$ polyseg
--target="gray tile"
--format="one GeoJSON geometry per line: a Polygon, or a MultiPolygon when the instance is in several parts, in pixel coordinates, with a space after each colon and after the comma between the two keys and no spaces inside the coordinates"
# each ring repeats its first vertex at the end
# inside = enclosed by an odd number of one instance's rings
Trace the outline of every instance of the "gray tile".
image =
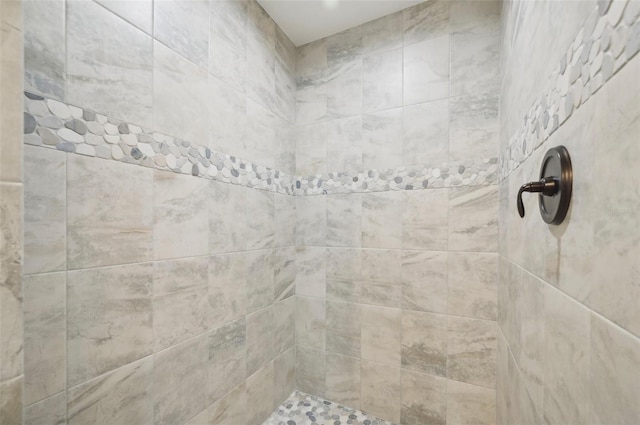
{"type": "Polygon", "coordinates": [[[68,424],[73,425],[80,425],[101,424],[106,422],[124,425],[134,423],[153,423],[153,409],[151,397],[152,389],[152,374],[153,364],[152,359],[148,357],[138,362],[132,363],[114,371],[69,389],[67,404],[68,424]]]}
{"type": "Polygon", "coordinates": [[[362,164],[365,169],[378,169],[383,170],[395,167],[401,164],[403,160],[402,149],[402,144],[398,142],[402,140],[403,116],[403,111],[401,107],[395,109],[387,110],[363,115],[362,120],[362,164]]]}
{"type": "Polygon", "coordinates": [[[247,376],[247,370],[246,366],[247,354],[246,323],[245,319],[241,318],[230,322],[214,330],[208,335],[209,353],[209,393],[210,401],[217,401],[221,399],[238,385],[243,383],[247,376]]]}
{"type": "Polygon", "coordinates": [[[402,264],[401,251],[393,250],[362,250],[361,262],[362,266],[359,280],[361,293],[360,302],[368,304],[381,305],[391,307],[400,307],[402,303],[402,285],[401,270],[402,264]]]}
{"type": "Polygon", "coordinates": [[[466,160],[470,158],[491,158],[497,156],[499,143],[498,132],[498,120],[499,98],[497,93],[491,92],[473,95],[464,95],[451,98],[450,107],[449,156],[451,160],[466,160]]]}
{"type": "Polygon", "coordinates": [[[349,171],[354,172],[361,171],[363,166],[363,119],[361,115],[333,120],[328,121],[327,152],[327,171],[331,172],[336,171],[349,171]]]}
{"type": "Polygon", "coordinates": [[[319,350],[299,345],[296,348],[296,388],[301,391],[310,392],[314,392],[323,396],[326,392],[325,380],[326,372],[326,354],[324,350],[319,350]]]}
{"type": "Polygon", "coordinates": [[[274,251],[274,299],[278,301],[292,297],[296,291],[296,278],[297,274],[296,263],[296,248],[292,246],[290,247],[279,248],[274,251]]]}
{"type": "Polygon", "coordinates": [[[327,84],[327,118],[334,119],[362,114],[363,102],[363,61],[359,59],[352,60],[346,63],[334,64],[328,69],[327,84]]]}
{"type": "Polygon", "coordinates": [[[449,425],[461,425],[465,424],[492,425],[496,423],[496,397],[495,390],[472,385],[456,381],[447,380],[447,412],[446,423],[449,425]]]}
{"type": "Polygon", "coordinates": [[[12,425],[21,425],[23,422],[23,402],[22,398],[23,392],[23,375],[2,382],[0,382],[0,418],[3,424],[12,425]]]}
{"type": "Polygon", "coordinates": [[[403,213],[402,198],[404,194],[400,192],[379,192],[377,193],[366,193],[362,195],[362,244],[363,248],[377,248],[398,249],[402,247],[402,219],[403,213]]]}
{"type": "Polygon", "coordinates": [[[447,378],[491,388],[495,388],[496,352],[496,337],[497,327],[495,322],[449,316],[448,320],[447,365],[447,378]]]}
{"type": "Polygon", "coordinates": [[[450,91],[450,36],[447,34],[404,47],[403,54],[404,105],[408,105],[448,98],[450,91]]]}
{"type": "Polygon", "coordinates": [[[447,211],[448,189],[436,189],[438,190],[406,191],[401,193],[403,197],[402,214],[402,247],[406,249],[447,250],[447,231],[449,218],[447,211]]]}
{"type": "Polygon", "coordinates": [[[247,313],[252,312],[272,304],[274,300],[274,277],[273,250],[261,250],[257,251],[251,251],[246,253],[247,299],[247,313]]]}
{"type": "Polygon", "coordinates": [[[251,375],[267,365],[276,356],[275,332],[274,325],[275,321],[273,305],[247,315],[246,319],[247,375],[251,375]]]}
{"type": "Polygon", "coordinates": [[[361,408],[365,411],[373,414],[383,419],[389,420],[395,423],[400,423],[401,401],[401,369],[394,367],[375,363],[367,361],[362,361],[361,366],[361,408]]]}
{"type": "Polygon", "coordinates": [[[497,209],[498,199],[498,188],[494,185],[485,186],[449,189],[448,211],[449,217],[449,234],[448,239],[449,249],[453,251],[497,252],[498,242],[498,213],[497,209]]]}
{"type": "Polygon", "coordinates": [[[296,295],[310,296],[324,298],[326,293],[326,252],[325,248],[311,247],[296,247],[296,264],[295,291],[296,295]]]}
{"type": "Polygon", "coordinates": [[[152,259],[153,241],[153,175],[151,170],[126,164],[73,155],[68,157],[67,168],[67,265],[71,269],[146,261],[152,259]]]}
{"type": "Polygon", "coordinates": [[[296,302],[296,297],[290,297],[273,305],[274,323],[274,355],[280,355],[291,348],[295,346],[296,302]]]}
{"type": "Polygon", "coordinates": [[[434,164],[449,161],[449,102],[447,98],[442,100],[405,107],[403,111],[403,135],[402,140],[403,164],[407,165],[416,164],[434,164]]]}
{"type": "Polygon", "coordinates": [[[134,265],[67,272],[67,331],[68,385],[72,386],[146,356],[152,353],[153,346],[152,313],[152,271],[151,264],[134,265]]]}
{"type": "Polygon", "coordinates": [[[152,72],[153,62],[151,37],[121,19],[96,3],[88,2],[68,2],[66,26],[67,36],[67,61],[66,65],[67,79],[67,101],[108,115],[147,127],[152,127],[152,72]],[[115,86],[112,81],[119,81],[115,86]]]}
{"type": "Polygon", "coordinates": [[[327,221],[326,206],[326,196],[305,196],[303,197],[296,197],[296,245],[301,246],[324,246],[326,243],[326,225],[327,221]]]}
{"type": "Polygon", "coordinates": [[[247,241],[248,224],[247,215],[247,201],[248,189],[244,187],[220,182],[214,181],[210,183],[210,194],[208,199],[209,221],[209,243],[208,252],[212,254],[217,253],[242,251],[246,249],[247,241]]]}
{"type": "Polygon", "coordinates": [[[199,66],[207,67],[208,61],[209,2],[200,0],[185,2],[170,0],[164,0],[154,4],[153,29],[154,38],[161,42],[199,66]]]}
{"type": "Polygon", "coordinates": [[[260,425],[267,418],[274,408],[274,396],[273,391],[274,371],[273,362],[269,362],[267,365],[248,378],[246,382],[246,401],[247,419],[245,423],[248,425],[260,425]]]}
{"type": "Polygon", "coordinates": [[[294,346],[286,351],[274,360],[274,399],[279,403],[283,402],[290,395],[295,391],[295,366],[296,350],[294,346]]]}
{"type": "Polygon", "coordinates": [[[497,281],[498,259],[496,254],[468,253],[459,253],[449,252],[448,257],[448,313],[453,315],[491,320],[496,320],[498,307],[497,302],[497,281]]]}
{"type": "Polygon", "coordinates": [[[448,268],[447,263],[447,252],[413,251],[403,251],[402,256],[402,268],[401,272],[402,282],[402,308],[405,309],[441,313],[447,313],[448,268]]]}
{"type": "Polygon", "coordinates": [[[40,275],[27,276],[23,277],[24,310],[24,358],[25,370],[24,393],[24,404],[28,405],[39,401],[65,390],[66,386],[66,287],[65,272],[40,275]]]}
{"type": "Polygon", "coordinates": [[[402,338],[401,361],[403,368],[439,376],[446,376],[447,362],[447,319],[445,315],[408,311],[402,311],[402,338]]]}
{"type": "Polygon", "coordinates": [[[324,350],[326,342],[326,303],[324,299],[300,296],[296,296],[296,344],[302,345],[315,349],[324,350]]]}
{"type": "Polygon", "coordinates": [[[211,322],[212,326],[219,326],[232,320],[240,317],[246,314],[247,297],[246,278],[247,274],[246,263],[246,258],[244,253],[234,253],[236,254],[219,255],[210,257],[209,262],[209,301],[211,312],[211,322]]]}
{"type": "Polygon", "coordinates": [[[442,425],[446,424],[447,414],[447,380],[444,378],[410,371],[402,370],[402,400],[401,423],[409,425],[442,425]]]}
{"type": "Polygon", "coordinates": [[[438,0],[440,1],[426,2],[422,3],[404,10],[404,44],[409,45],[421,41],[434,38],[441,35],[449,33],[449,1],[438,0]]]}
{"type": "Polygon", "coordinates": [[[327,353],[326,360],[326,397],[333,402],[337,403],[357,409],[360,409],[360,392],[361,384],[360,379],[361,367],[359,359],[331,353],[327,353]]]}
{"type": "Polygon", "coordinates": [[[245,423],[247,402],[246,404],[246,396],[245,385],[243,383],[228,393],[222,398],[209,407],[209,419],[210,423],[219,424],[236,424],[245,423]]]}
{"type": "Polygon", "coordinates": [[[327,122],[320,122],[296,127],[294,130],[294,137],[296,141],[296,154],[295,158],[296,168],[296,173],[305,176],[324,173],[327,167],[327,148],[328,126],[327,122]]]}
{"type": "Polygon", "coordinates": [[[274,228],[275,224],[274,209],[274,193],[260,190],[252,190],[247,193],[247,208],[248,226],[246,238],[246,248],[250,250],[257,249],[270,248],[274,246],[274,228]]]}
{"type": "Polygon", "coordinates": [[[361,313],[360,321],[362,329],[361,332],[361,359],[367,360],[392,366],[399,367],[401,362],[402,311],[399,309],[366,305],[362,305],[360,309],[361,313]]]}
{"type": "Polygon", "coordinates": [[[351,193],[349,194],[343,194],[329,195],[326,197],[327,201],[327,246],[342,247],[360,247],[362,242],[361,220],[362,212],[362,195],[357,193],[351,193]]]}
{"type": "Polygon", "coordinates": [[[359,304],[330,300],[326,300],[326,351],[359,358],[361,353],[361,305],[359,304]]]}
{"type": "Polygon", "coordinates": [[[97,0],[97,2],[148,34],[152,34],[153,8],[152,0],[97,0]]]}
{"type": "Polygon", "coordinates": [[[402,62],[403,54],[402,48],[381,53],[377,53],[364,58],[362,66],[363,71],[362,74],[363,112],[371,112],[389,109],[398,107],[402,105],[402,98],[403,76],[402,74],[403,66],[402,62]]]}
{"type": "Polygon", "coordinates": [[[64,391],[58,394],[34,404],[24,407],[24,425],[63,425],[67,423],[67,410],[66,395],[64,391]]]}
{"type": "Polygon", "coordinates": [[[337,300],[356,302],[360,302],[362,287],[360,278],[361,274],[362,257],[360,249],[345,249],[331,248],[327,250],[327,298],[337,300]]]}
{"type": "Polygon", "coordinates": [[[474,28],[460,32],[452,33],[451,38],[451,85],[450,92],[451,96],[467,95],[490,92],[497,93],[499,89],[499,83],[500,31],[498,25],[494,27],[484,28],[474,28]]]}

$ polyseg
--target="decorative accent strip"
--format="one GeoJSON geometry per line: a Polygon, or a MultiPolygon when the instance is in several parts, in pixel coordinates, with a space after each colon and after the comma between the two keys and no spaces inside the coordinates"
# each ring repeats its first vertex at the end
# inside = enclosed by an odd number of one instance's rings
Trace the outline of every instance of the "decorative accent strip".
{"type": "Polygon", "coordinates": [[[338,172],[306,177],[297,177],[186,141],[146,129],[84,109],[40,96],[25,92],[24,139],[26,144],[127,163],[240,185],[285,194],[302,196],[309,195],[400,190],[412,190],[464,186],[488,185],[497,183],[497,158],[428,165],[402,166],[385,170],[367,170],[356,172],[338,172]]]}
{"type": "Polygon", "coordinates": [[[92,157],[107,159],[204,178],[285,194],[293,194],[293,176],[229,155],[211,150],[207,147],[181,140],[131,124],[60,102],[25,92],[24,139],[26,144],[45,147],[92,157]]]}
{"type": "Polygon", "coordinates": [[[433,166],[427,165],[403,166],[385,170],[368,170],[357,172],[338,172],[306,177],[298,177],[294,193],[298,195],[310,195],[344,193],[385,191],[412,190],[466,186],[476,186],[497,184],[498,158],[490,158],[481,160],[459,161],[438,164],[433,166]]]}
{"type": "Polygon", "coordinates": [[[531,155],[535,149],[544,143],[557,129],[619,70],[637,54],[640,49],[640,1],[632,0],[600,0],[568,49],[556,71],[550,76],[545,94],[533,103],[524,119],[524,124],[510,140],[507,152],[501,152],[500,165],[500,180],[504,179],[531,155]]]}

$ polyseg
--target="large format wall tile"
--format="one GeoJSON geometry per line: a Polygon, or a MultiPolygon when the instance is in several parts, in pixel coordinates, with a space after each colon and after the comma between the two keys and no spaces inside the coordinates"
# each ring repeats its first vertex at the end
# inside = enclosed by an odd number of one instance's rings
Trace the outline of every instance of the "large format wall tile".
{"type": "Polygon", "coordinates": [[[327,351],[353,357],[360,357],[361,353],[361,305],[359,304],[338,301],[326,300],[326,347],[327,351]]]}
{"type": "Polygon", "coordinates": [[[66,100],[71,103],[147,127],[152,127],[152,73],[153,61],[151,37],[131,25],[96,3],[90,2],[67,2],[66,28],[67,42],[66,80],[67,90],[66,100]]]}
{"type": "Polygon", "coordinates": [[[380,364],[368,361],[363,361],[361,365],[361,409],[380,417],[387,418],[396,423],[400,422],[401,405],[401,370],[396,367],[380,364]]]}
{"type": "Polygon", "coordinates": [[[247,376],[247,338],[246,340],[247,322],[242,318],[228,323],[212,331],[209,336],[209,386],[210,400],[217,401],[221,399],[234,388],[245,380],[247,376]]]}
{"type": "Polygon", "coordinates": [[[402,312],[400,309],[382,307],[366,305],[362,305],[360,321],[362,329],[361,340],[361,356],[363,360],[367,360],[399,367],[401,356],[402,312]]]}
{"type": "Polygon", "coordinates": [[[97,0],[97,2],[148,34],[152,34],[153,8],[152,0],[97,0]]]}
{"type": "Polygon", "coordinates": [[[362,248],[377,248],[398,249],[402,247],[402,220],[403,214],[402,197],[404,194],[400,192],[383,192],[379,193],[367,193],[362,195],[362,248]]]}
{"type": "Polygon", "coordinates": [[[273,384],[274,378],[274,371],[273,362],[269,362],[266,366],[248,378],[246,382],[246,410],[247,418],[245,423],[248,425],[260,425],[268,417],[275,407],[274,402],[273,384]]]}
{"type": "Polygon", "coordinates": [[[24,404],[28,405],[41,400],[65,390],[66,386],[66,287],[65,272],[28,276],[23,277],[24,315],[24,358],[25,370],[24,393],[24,404]]]}
{"type": "Polygon", "coordinates": [[[403,135],[402,140],[403,164],[407,165],[414,164],[434,163],[447,162],[449,158],[449,104],[447,99],[405,107],[403,111],[403,135]]]}
{"type": "Polygon", "coordinates": [[[64,270],[66,265],[66,154],[62,152],[25,146],[24,178],[25,192],[24,206],[25,210],[24,217],[24,273],[28,274],[64,270]]]}
{"type": "Polygon", "coordinates": [[[209,298],[208,265],[207,257],[201,257],[155,262],[153,266],[153,321],[154,353],[207,331],[210,327],[211,319],[209,298]]]}
{"type": "Polygon", "coordinates": [[[327,389],[326,396],[331,401],[356,409],[360,409],[360,394],[361,384],[360,380],[361,366],[359,359],[331,353],[327,353],[326,362],[326,385],[327,389]]]}
{"type": "Polygon", "coordinates": [[[210,148],[222,152],[229,152],[249,159],[250,152],[245,152],[246,138],[250,136],[248,131],[247,100],[244,93],[216,76],[209,75],[208,79],[209,93],[208,97],[209,107],[208,132],[209,140],[208,144],[210,148]]]}
{"type": "Polygon", "coordinates": [[[489,425],[495,424],[496,418],[496,410],[495,391],[485,388],[456,381],[447,380],[447,410],[446,425],[462,425],[466,424],[489,425]]]}
{"type": "Polygon", "coordinates": [[[447,377],[452,379],[495,389],[496,351],[496,337],[497,327],[495,322],[480,320],[461,318],[449,316],[448,320],[447,365],[447,377]]]}
{"type": "Polygon", "coordinates": [[[448,283],[447,252],[413,251],[403,251],[402,256],[402,269],[401,273],[402,283],[402,309],[439,313],[447,313],[447,293],[448,283]]]}
{"type": "Polygon", "coordinates": [[[209,269],[208,273],[209,283],[209,302],[211,310],[211,325],[216,327],[245,315],[247,307],[247,275],[246,254],[242,253],[233,253],[229,254],[212,256],[209,259],[209,269]]]}
{"type": "Polygon", "coordinates": [[[362,149],[362,164],[365,169],[388,169],[402,162],[402,146],[398,141],[402,140],[402,134],[403,122],[402,124],[403,110],[400,108],[368,113],[362,116],[362,136],[363,140],[362,149]]]}
{"type": "Polygon", "coordinates": [[[325,299],[300,296],[296,296],[296,343],[307,347],[324,350],[326,338],[326,304],[325,299]]]}
{"type": "Polygon", "coordinates": [[[66,60],[64,19],[65,13],[65,0],[48,1],[50,0],[38,1],[33,0],[23,2],[24,31],[25,90],[45,95],[60,100],[65,100],[65,83],[66,73],[65,64],[66,60]]]}
{"type": "Polygon", "coordinates": [[[497,187],[493,185],[470,188],[455,188],[449,189],[449,220],[448,224],[449,228],[448,244],[450,251],[497,252],[498,240],[498,213],[497,209],[498,195],[497,187]]]}
{"type": "Polygon", "coordinates": [[[141,264],[67,272],[67,327],[68,385],[72,386],[143,357],[152,353],[153,345],[152,310],[152,292],[153,288],[151,264],[141,264]]]}
{"type": "Polygon", "coordinates": [[[463,160],[471,158],[489,158],[496,157],[498,152],[498,117],[499,97],[492,92],[475,95],[453,97],[450,102],[449,155],[450,160],[463,160]]]}
{"type": "Polygon", "coordinates": [[[246,188],[236,185],[232,185],[214,181],[210,183],[210,193],[208,198],[209,234],[209,253],[213,254],[218,253],[244,251],[247,247],[247,234],[248,230],[247,215],[247,200],[248,192],[246,188]]]}
{"type": "Polygon", "coordinates": [[[449,27],[449,1],[438,0],[433,2],[425,2],[403,10],[404,20],[404,44],[409,45],[424,40],[435,38],[448,33],[449,27]]]}
{"type": "Polygon", "coordinates": [[[326,167],[328,172],[339,171],[350,171],[355,172],[360,171],[363,167],[363,117],[360,115],[337,119],[328,121],[327,140],[327,150],[326,154],[330,162],[326,167]]]}
{"type": "Polygon", "coordinates": [[[437,250],[444,251],[447,247],[447,228],[448,222],[447,199],[448,190],[412,191],[406,191],[402,194],[403,198],[402,213],[402,248],[407,249],[437,250]]]}
{"type": "Polygon", "coordinates": [[[257,251],[251,251],[246,253],[246,273],[247,279],[246,283],[247,293],[247,313],[253,312],[261,308],[268,306],[274,302],[274,263],[273,250],[259,250],[257,251]]]}
{"type": "Polygon", "coordinates": [[[162,259],[201,255],[207,254],[209,249],[209,220],[207,204],[208,190],[208,181],[174,173],[161,171],[153,171],[153,194],[154,220],[153,233],[154,259],[162,259]]]}
{"type": "Polygon", "coordinates": [[[24,408],[24,425],[59,425],[67,423],[67,412],[66,393],[62,391],[61,393],[36,403],[29,405],[24,408]]]}
{"type": "Polygon", "coordinates": [[[363,112],[372,112],[394,108],[402,106],[402,96],[403,78],[402,71],[403,67],[402,60],[403,55],[402,48],[381,53],[370,55],[363,60],[362,69],[362,98],[363,112]]]}
{"type": "Polygon", "coordinates": [[[246,319],[247,357],[247,375],[251,375],[263,367],[275,357],[275,329],[274,308],[268,307],[247,315],[246,319]]]}
{"type": "Polygon", "coordinates": [[[496,254],[473,253],[456,253],[450,252],[448,256],[448,313],[453,315],[491,320],[497,320],[497,282],[498,258],[496,254]]]}
{"type": "MultiPolygon", "coordinates": [[[[153,128],[164,133],[201,145],[208,145],[208,104],[207,95],[208,81],[206,69],[192,63],[159,42],[154,40],[153,64],[154,68],[153,83],[153,128]],[[176,108],[177,103],[180,107],[176,108]]],[[[157,4],[178,4],[182,2],[168,2],[162,1],[157,4]]],[[[195,4],[195,2],[189,2],[186,4],[195,4]]]]}
{"type": "Polygon", "coordinates": [[[437,38],[427,40],[405,47],[403,56],[404,64],[404,104],[408,105],[442,99],[449,96],[450,66],[450,38],[448,34],[437,38]]]}
{"type": "Polygon", "coordinates": [[[409,371],[403,370],[401,381],[402,404],[400,423],[408,425],[442,425],[446,424],[447,408],[447,381],[445,378],[409,371]]]}
{"type": "Polygon", "coordinates": [[[207,67],[208,61],[209,3],[204,0],[190,1],[186,2],[171,0],[164,0],[153,4],[154,11],[153,22],[153,32],[155,38],[199,66],[207,67]]]}
{"type": "Polygon", "coordinates": [[[295,287],[295,291],[296,295],[324,298],[326,294],[326,255],[325,248],[313,247],[298,247],[296,250],[295,260],[296,264],[295,287]]]}
{"type": "Polygon", "coordinates": [[[153,407],[151,398],[153,381],[152,377],[153,363],[150,357],[135,362],[109,373],[72,388],[68,390],[67,401],[68,423],[72,425],[98,425],[106,422],[121,425],[136,423],[153,423],[153,407]]]}
{"type": "Polygon", "coordinates": [[[210,2],[209,37],[209,73],[222,80],[241,93],[245,92],[247,69],[246,42],[247,34],[247,2],[241,1],[226,1],[210,2]]]}
{"type": "Polygon", "coordinates": [[[326,355],[325,351],[298,345],[296,348],[296,388],[301,391],[309,393],[315,393],[324,398],[326,391],[325,377],[326,371],[326,355]]]}
{"type": "Polygon", "coordinates": [[[257,190],[252,190],[247,193],[247,210],[248,226],[246,238],[246,249],[250,250],[259,249],[270,248],[274,246],[275,229],[274,228],[275,223],[274,212],[274,193],[272,192],[257,190]]]}
{"type": "Polygon", "coordinates": [[[153,240],[152,234],[153,212],[153,172],[145,168],[109,161],[72,155],[67,158],[67,264],[70,269],[147,261],[152,258],[153,240]]]}
{"type": "Polygon", "coordinates": [[[401,362],[403,368],[409,369],[440,376],[446,376],[447,362],[447,317],[443,315],[409,311],[402,311],[402,339],[401,362]]]}

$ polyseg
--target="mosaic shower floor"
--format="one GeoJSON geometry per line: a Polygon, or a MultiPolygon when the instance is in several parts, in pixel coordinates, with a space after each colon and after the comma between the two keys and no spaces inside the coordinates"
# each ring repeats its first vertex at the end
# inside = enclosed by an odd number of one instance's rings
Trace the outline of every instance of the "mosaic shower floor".
{"type": "Polygon", "coordinates": [[[358,410],[346,407],[296,390],[262,425],[379,425],[396,425],[391,422],[382,420],[358,410]]]}

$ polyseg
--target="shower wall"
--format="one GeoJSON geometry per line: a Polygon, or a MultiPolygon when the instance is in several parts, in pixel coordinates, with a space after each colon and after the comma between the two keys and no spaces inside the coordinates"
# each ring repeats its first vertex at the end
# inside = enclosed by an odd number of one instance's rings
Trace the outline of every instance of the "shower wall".
{"type": "Polygon", "coordinates": [[[22,392],[24,377],[24,371],[22,359],[23,349],[22,300],[21,279],[23,253],[22,246],[23,181],[22,176],[22,74],[23,70],[22,57],[22,13],[20,1],[1,1],[0,6],[0,360],[0,423],[9,425],[20,424],[22,416],[22,392]]]}
{"type": "Polygon", "coordinates": [[[495,387],[498,247],[497,208],[498,99],[500,52],[500,2],[431,1],[298,48],[296,74],[296,167],[299,177],[296,200],[297,229],[296,330],[298,388],[400,424],[495,424],[495,387]]]}
{"type": "Polygon", "coordinates": [[[295,203],[290,191],[294,160],[289,128],[294,115],[294,46],[255,1],[140,1],[132,2],[104,1],[24,1],[25,68],[25,167],[24,363],[25,424],[201,424],[210,423],[259,424],[293,391],[295,383],[294,311],[295,203]]]}
{"type": "Polygon", "coordinates": [[[636,1],[526,2],[506,2],[503,13],[503,73],[501,107],[500,192],[500,264],[498,298],[498,324],[497,415],[499,424],[640,424],[640,269],[639,161],[640,157],[640,57],[640,3],[636,1]],[[521,220],[516,211],[516,196],[519,185],[539,178],[539,166],[547,148],[565,144],[571,154],[574,174],[573,194],[567,219],[559,226],[547,226],[539,215],[536,196],[525,196],[526,216],[521,220]]]}

